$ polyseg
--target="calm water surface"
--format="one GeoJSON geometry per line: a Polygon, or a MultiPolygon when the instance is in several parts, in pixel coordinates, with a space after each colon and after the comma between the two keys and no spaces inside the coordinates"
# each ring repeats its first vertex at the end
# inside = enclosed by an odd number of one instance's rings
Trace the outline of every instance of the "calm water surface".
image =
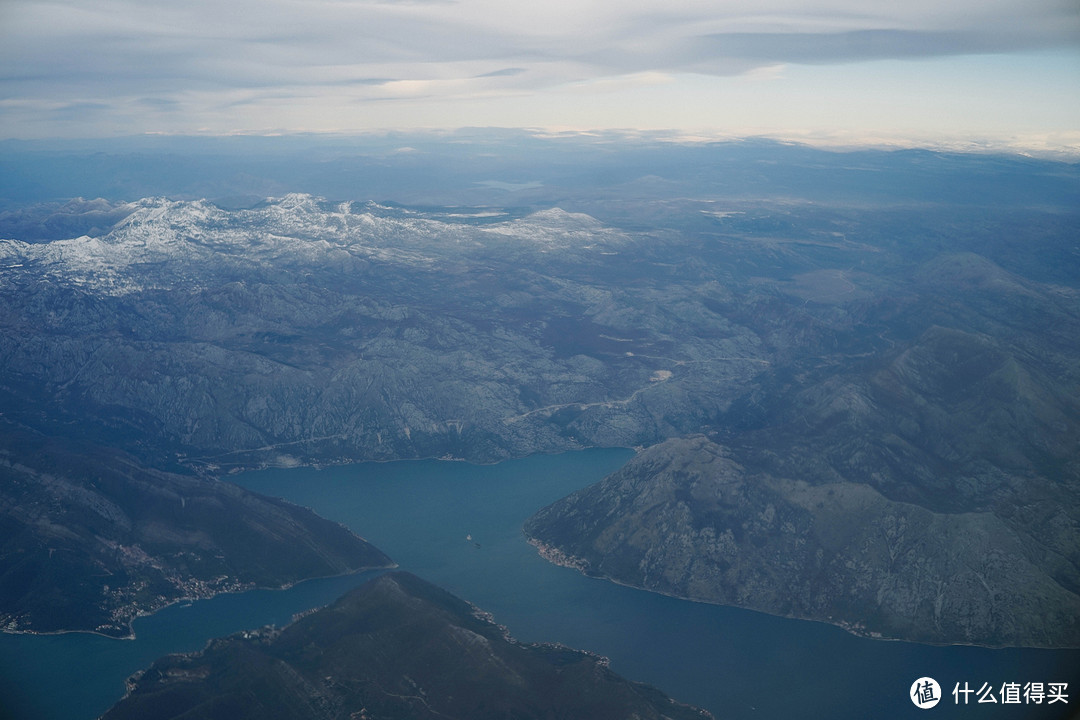
{"type": "MultiPolygon", "coordinates": [[[[828,625],[777,618],[753,612],[676,600],[586,577],[543,561],[521,535],[520,526],[535,510],[618,469],[632,454],[626,450],[594,450],[514,460],[489,467],[436,461],[408,461],[314,470],[306,468],[259,471],[232,478],[247,488],[308,506],[324,516],[343,523],[389,554],[402,567],[490,611],[521,640],[561,642],[611,657],[613,670],[633,679],[652,683],[678,699],[708,708],[719,718],[967,718],[990,719],[1069,718],[1080,705],[1080,651],[998,650],[962,647],[938,647],[861,639],[828,625]],[[1069,682],[1069,705],[986,705],[955,706],[951,692],[957,681],[977,690],[986,682],[998,690],[1003,682],[1069,682]],[[932,710],[919,710],[906,698],[912,681],[925,675],[936,678],[946,697],[932,710]]],[[[366,578],[356,576],[307,582],[287,591],[244,593],[171,608],[136,622],[137,641],[119,641],[82,634],[55,636],[0,636],[0,705],[11,718],[75,719],[96,717],[123,693],[123,678],[165,653],[198,649],[210,638],[269,623],[284,624],[295,612],[328,603],[366,578]]]]}

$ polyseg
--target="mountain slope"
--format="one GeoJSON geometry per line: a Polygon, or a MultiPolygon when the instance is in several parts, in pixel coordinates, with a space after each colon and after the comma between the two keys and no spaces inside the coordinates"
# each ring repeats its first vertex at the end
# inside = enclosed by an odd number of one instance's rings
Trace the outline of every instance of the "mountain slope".
{"type": "MultiPolygon", "coordinates": [[[[151,198],[126,205],[109,231],[46,242],[0,241],[0,409],[13,424],[55,437],[122,449],[151,467],[187,469],[206,476],[251,467],[443,456],[481,461],[589,446],[646,446],[704,432],[771,493],[798,482],[863,499],[817,521],[855,527],[870,541],[880,518],[904,516],[926,529],[961,518],[988,522],[988,554],[999,551],[1047,597],[1064,592],[1017,630],[1003,616],[1029,610],[990,602],[988,616],[938,628],[940,642],[1054,644],[1042,625],[1078,588],[1080,533],[1080,298],[1075,209],[1018,203],[884,203],[879,197],[830,205],[705,194],[612,200],[623,227],[557,208],[426,208],[325,201],[298,193],[237,209],[151,198]]],[[[911,636],[937,592],[924,584],[910,600],[900,600],[879,631],[911,636]]],[[[921,549],[933,576],[944,579],[964,552],[930,542],[921,549]]],[[[840,588],[857,581],[826,561],[825,587],[840,588]]],[[[855,613],[802,601],[810,613],[866,622],[855,613]]],[[[871,575],[889,569],[879,547],[861,555],[871,575]]],[[[758,561],[779,566],[798,555],[787,546],[758,561]]]]}
{"type": "Polygon", "coordinates": [[[501,718],[682,719],[711,717],[705,712],[673,701],[651,687],[629,682],[609,671],[603,658],[560,646],[547,646],[517,643],[476,608],[410,574],[393,572],[359,587],[329,607],[308,615],[280,631],[269,629],[212,641],[204,652],[163,658],[129,682],[130,694],[104,716],[105,720],[187,718],[278,718],[282,720],[369,718],[456,718],[474,720],[501,718]]]}
{"type": "MultiPolygon", "coordinates": [[[[733,397],[733,389],[762,368],[754,334],[701,307],[696,279],[668,281],[664,249],[583,216],[554,209],[518,217],[456,217],[369,205],[333,204],[293,194],[250,210],[226,211],[204,202],[143,201],[107,234],[42,243],[0,242],[0,397],[20,421],[44,431],[90,419],[98,442],[123,448],[155,465],[177,462],[209,470],[276,463],[445,456],[481,461],[595,445],[635,445],[697,428],[733,397]],[[657,302],[661,296],[693,310],[689,317],[657,302]],[[693,373],[679,369],[680,362],[695,362],[693,373]]],[[[724,296],[724,288],[709,282],[713,294],[724,296]]]]}
{"type": "MultiPolygon", "coordinates": [[[[992,512],[941,513],[910,503],[890,500],[867,484],[841,481],[817,484],[755,472],[735,461],[739,453],[701,437],[671,440],[648,449],[611,477],[539,511],[526,525],[525,532],[550,560],[628,584],[695,600],[728,604],[787,616],[831,622],[865,635],[929,642],[1062,647],[1080,646],[1080,595],[1057,581],[1061,568],[1049,549],[992,512]]],[[[1074,567],[1063,578],[1076,583],[1074,567]]]]}
{"type": "MultiPolygon", "coordinates": [[[[782,288],[822,307],[845,306],[849,326],[803,334],[813,350],[800,355],[796,343],[778,351],[789,355],[752,379],[752,390],[734,403],[705,439],[666,442],[646,451],[622,472],[537,514],[526,530],[549,557],[623,582],[672,594],[842,624],[865,633],[932,642],[1056,647],[1080,645],[1080,370],[1080,295],[1075,287],[1018,275],[973,252],[944,252],[913,265],[909,280],[883,273],[890,285],[875,287],[853,274],[800,274],[782,288]]],[[[777,313],[768,342],[784,331],[784,314],[777,313]]]]}
{"type": "Polygon", "coordinates": [[[281,587],[306,579],[392,564],[384,554],[342,527],[283,501],[262,497],[231,484],[151,470],[121,454],[7,429],[0,452],[0,625],[7,631],[48,632],[82,630],[120,637],[131,635],[130,620],[184,598],[196,598],[257,587],[281,587]]]}

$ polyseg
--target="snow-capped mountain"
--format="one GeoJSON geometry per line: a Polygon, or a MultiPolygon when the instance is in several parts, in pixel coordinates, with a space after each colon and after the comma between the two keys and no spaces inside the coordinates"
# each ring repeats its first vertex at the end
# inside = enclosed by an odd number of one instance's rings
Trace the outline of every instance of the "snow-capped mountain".
{"type": "Polygon", "coordinates": [[[0,240],[0,282],[14,271],[30,272],[109,294],[122,294],[185,283],[203,287],[210,278],[261,268],[271,271],[306,271],[353,266],[357,261],[428,267],[469,254],[593,250],[625,243],[627,235],[605,227],[590,216],[553,209],[501,222],[477,224],[473,214],[405,214],[373,204],[329,203],[306,194],[290,194],[246,210],[227,211],[207,201],[174,201],[153,197],[136,202],[132,212],[103,237],[84,236],[45,243],[26,243],[16,239],[0,240]]]}

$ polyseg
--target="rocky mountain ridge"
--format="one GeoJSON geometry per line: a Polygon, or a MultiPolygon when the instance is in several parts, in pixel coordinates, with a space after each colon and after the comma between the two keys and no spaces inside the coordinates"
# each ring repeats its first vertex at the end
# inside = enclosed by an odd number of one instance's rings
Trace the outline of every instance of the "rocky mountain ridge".
{"type": "Polygon", "coordinates": [[[527,536],[554,562],[623,583],[694,600],[733,605],[785,616],[829,622],[866,636],[929,642],[1012,646],[1075,647],[1080,645],[1080,595],[1075,591],[1076,569],[1046,544],[1033,543],[1029,531],[991,512],[938,513],[916,504],[889,500],[868,484],[842,481],[816,484],[752,470],[736,461],[742,454],[700,437],[671,440],[646,450],[616,474],[537,513],[526,525],[527,536]]]}
{"type": "Polygon", "coordinates": [[[677,595],[840,624],[863,634],[944,643],[1077,647],[1076,621],[1080,588],[1080,398],[1077,394],[1078,297],[1075,287],[1033,282],[972,253],[947,253],[921,265],[901,304],[861,321],[887,330],[888,347],[846,361],[809,364],[803,361],[762,373],[709,439],[667,441],[646,451],[619,475],[541,511],[527,527],[535,542],[557,561],[624,582],[677,595]]]}
{"type": "MultiPolygon", "coordinates": [[[[718,537],[774,506],[810,522],[819,501],[832,510],[795,535],[822,550],[820,579],[800,581],[823,601],[767,599],[784,582],[798,547],[745,548],[760,576],[750,599],[732,600],[721,586],[713,595],[775,612],[839,618],[897,636],[989,644],[1074,642],[1064,628],[1053,638],[1048,619],[1069,611],[1077,587],[1078,483],[1080,298],[1066,210],[862,207],[719,199],[670,199],[643,207],[631,228],[556,209],[426,208],[329,202],[295,194],[237,210],[206,202],[140,201],[107,234],[41,243],[4,242],[0,281],[0,400],[6,422],[24,431],[122,449],[148,465],[213,476],[248,467],[450,456],[479,462],[588,446],[646,446],[701,433],[734,454],[749,495],[714,528],[718,537]],[[952,605],[975,608],[964,621],[938,614],[923,632],[938,586],[909,582],[913,565],[888,582],[880,575],[893,559],[874,528],[902,517],[914,528],[952,528],[964,547],[926,542],[918,550],[941,583],[974,548],[997,548],[1002,566],[1030,578],[1042,610],[1024,610],[1030,598],[1012,595],[983,603],[983,583],[955,584],[952,605]],[[826,539],[828,525],[863,527],[864,550],[826,539]],[[845,501],[825,503],[822,487],[845,501]],[[1002,607],[1026,619],[1008,622],[1002,607]],[[882,599],[858,594],[877,586],[882,599]]],[[[551,515],[561,534],[543,541],[552,548],[585,546],[551,515]]],[[[657,547],[648,578],[670,575],[660,558],[682,561],[657,547]]],[[[691,574],[665,591],[680,593],[707,583],[691,574]]],[[[567,550],[566,554],[603,564],[600,554],[567,550]]],[[[676,537],[698,537],[668,523],[676,537]]]]}
{"type": "Polygon", "coordinates": [[[306,194],[291,194],[251,209],[227,211],[206,201],[173,201],[163,198],[149,198],[130,204],[127,214],[107,233],[41,242],[0,239],[0,264],[10,270],[31,266],[40,275],[106,295],[122,295],[184,283],[201,288],[236,273],[319,270],[348,276],[369,262],[429,268],[435,264],[475,253],[577,251],[601,251],[628,241],[626,236],[581,213],[568,213],[556,207],[517,218],[479,223],[484,214],[451,213],[440,219],[399,212],[375,204],[329,203],[306,194]]]}
{"type": "Polygon", "coordinates": [[[631,239],[582,216],[551,210],[508,221],[479,224],[399,217],[400,211],[359,212],[292,195],[257,210],[227,212],[203,203],[144,202],[107,236],[41,244],[7,242],[1,288],[9,305],[0,355],[5,359],[3,390],[32,399],[53,398],[49,418],[89,414],[116,433],[109,439],[155,463],[174,462],[224,468],[290,461],[381,459],[446,455],[481,461],[584,446],[643,444],[693,426],[731,395],[732,381],[751,376],[761,365],[756,338],[712,312],[696,321],[712,327],[699,339],[680,342],[677,357],[664,357],[685,321],[649,304],[652,263],[639,270],[623,252],[631,239]],[[681,399],[652,408],[645,399],[671,392],[681,399]],[[675,367],[686,360],[698,364],[692,377],[675,367]],[[628,275],[640,277],[641,288],[619,286],[628,275]],[[603,280],[592,269],[597,262],[614,276],[603,280]]]}

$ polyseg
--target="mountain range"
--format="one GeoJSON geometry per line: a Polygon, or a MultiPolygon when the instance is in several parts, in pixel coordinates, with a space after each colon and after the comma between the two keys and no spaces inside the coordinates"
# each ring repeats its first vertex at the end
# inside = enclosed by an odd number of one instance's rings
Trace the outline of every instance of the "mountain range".
{"type": "MultiPolygon", "coordinates": [[[[252,199],[248,180],[213,181],[214,201],[182,193],[83,200],[5,196],[0,221],[0,612],[7,630],[130,632],[129,619],[177,600],[393,563],[362,540],[302,509],[240,491],[223,480],[243,469],[431,457],[481,462],[588,447],[636,447],[639,456],[606,480],[542,510],[525,526],[529,538],[553,561],[657,592],[838,624],[858,634],[936,643],[1052,647],[1080,646],[1080,255],[1077,166],[1029,159],[902,152],[825,153],[804,148],[745,144],[702,148],[552,155],[545,163],[529,148],[516,175],[481,152],[398,202],[296,192],[252,199]]],[[[404,160],[389,152],[360,161],[402,181],[447,158],[404,160]]],[[[299,184],[342,192],[355,170],[339,157],[299,184]]],[[[6,165],[46,187],[28,153],[7,151],[6,165]]],[[[146,184],[120,172],[126,191],[146,184]]]]}
{"type": "Polygon", "coordinates": [[[328,720],[362,718],[457,718],[475,720],[502,718],[565,718],[684,720],[712,718],[708,712],[675,702],[650,686],[628,682],[607,668],[607,659],[561,646],[520,643],[480,610],[413,575],[399,572],[382,576],[355,589],[330,606],[306,615],[284,629],[257,629],[214,641],[202,652],[164,658],[129,681],[129,694],[102,717],[106,720],[165,718],[261,718],[270,716],[284,720],[328,720]]]}

